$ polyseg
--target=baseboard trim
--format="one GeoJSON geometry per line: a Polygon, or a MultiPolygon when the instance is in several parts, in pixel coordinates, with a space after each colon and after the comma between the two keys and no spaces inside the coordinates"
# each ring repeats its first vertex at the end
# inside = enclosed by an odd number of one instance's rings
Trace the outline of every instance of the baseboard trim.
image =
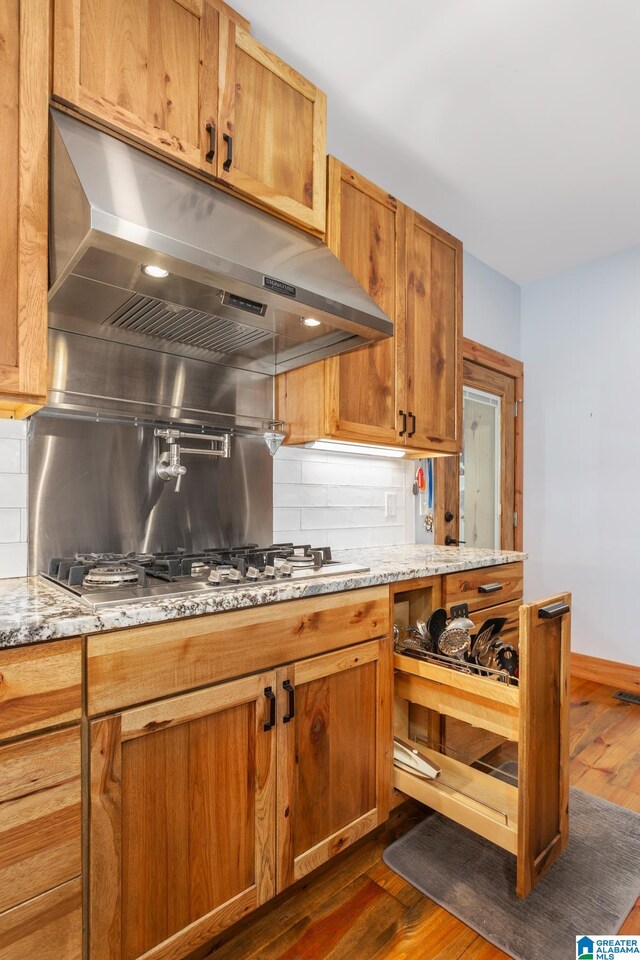
{"type": "Polygon", "coordinates": [[[640,692],[640,667],[602,659],[578,653],[571,652],[571,676],[589,680],[632,692],[640,692]]]}

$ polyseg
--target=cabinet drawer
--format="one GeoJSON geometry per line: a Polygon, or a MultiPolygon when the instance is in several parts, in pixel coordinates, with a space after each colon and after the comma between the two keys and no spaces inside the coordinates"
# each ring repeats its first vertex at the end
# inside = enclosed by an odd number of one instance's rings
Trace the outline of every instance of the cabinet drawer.
{"type": "Polygon", "coordinates": [[[80,719],[81,709],[81,642],[79,637],[57,642],[0,651],[0,740],[80,719]]]}
{"type": "Polygon", "coordinates": [[[0,960],[82,960],[82,893],[81,880],[77,878],[45,894],[0,914],[0,960]]]}
{"type": "Polygon", "coordinates": [[[7,910],[81,874],[81,769],[80,728],[76,727],[39,736],[0,747],[0,911],[7,910]]]}
{"type": "Polygon", "coordinates": [[[523,562],[507,564],[448,574],[443,579],[443,600],[445,606],[467,602],[470,613],[500,604],[509,600],[521,598],[523,593],[523,562]]]}
{"type": "Polygon", "coordinates": [[[389,620],[389,596],[387,587],[374,587],[260,607],[92,636],[87,639],[87,713],[92,716],[240,676],[273,668],[277,665],[387,635],[389,620]]]}

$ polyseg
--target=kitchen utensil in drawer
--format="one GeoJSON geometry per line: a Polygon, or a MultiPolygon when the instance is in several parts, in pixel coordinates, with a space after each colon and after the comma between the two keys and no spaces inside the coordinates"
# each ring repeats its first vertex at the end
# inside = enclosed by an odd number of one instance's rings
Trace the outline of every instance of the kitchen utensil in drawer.
{"type": "Polygon", "coordinates": [[[446,610],[442,608],[438,608],[432,612],[427,622],[427,630],[434,644],[435,648],[437,648],[440,636],[444,630],[447,624],[447,617],[446,610]]]}
{"type": "Polygon", "coordinates": [[[394,740],[394,765],[425,779],[435,779],[439,777],[441,773],[441,768],[430,760],[416,748],[396,737],[394,740]]]}
{"type": "Polygon", "coordinates": [[[447,627],[440,636],[438,643],[439,651],[447,656],[462,658],[470,649],[471,641],[469,633],[467,628],[453,625],[457,622],[453,620],[453,624],[447,627]]]}

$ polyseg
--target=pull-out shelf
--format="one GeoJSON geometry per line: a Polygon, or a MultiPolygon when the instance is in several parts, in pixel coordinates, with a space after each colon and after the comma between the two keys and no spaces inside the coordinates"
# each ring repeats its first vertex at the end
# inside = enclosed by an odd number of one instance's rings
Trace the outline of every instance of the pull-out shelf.
{"type": "Polygon", "coordinates": [[[568,737],[570,614],[570,595],[565,595],[519,607],[519,640],[520,674],[518,684],[502,683],[488,677],[462,673],[440,664],[400,654],[395,654],[395,734],[441,768],[441,775],[432,781],[396,766],[394,773],[395,788],[447,816],[517,856],[517,895],[524,899],[568,843],[568,737]],[[413,738],[412,705],[417,705],[428,718],[429,731],[437,731],[440,717],[449,717],[512,742],[517,759],[517,777],[497,773],[486,764],[464,762],[434,735],[413,738]]]}

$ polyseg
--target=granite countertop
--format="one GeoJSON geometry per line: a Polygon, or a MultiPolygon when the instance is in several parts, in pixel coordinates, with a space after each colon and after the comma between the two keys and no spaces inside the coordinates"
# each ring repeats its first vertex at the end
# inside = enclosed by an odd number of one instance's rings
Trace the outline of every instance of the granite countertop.
{"type": "Polygon", "coordinates": [[[302,581],[283,581],[244,588],[221,588],[210,592],[113,606],[94,612],[71,594],[39,577],[0,580],[0,648],[14,647],[72,636],[269,604],[277,602],[500,564],[526,559],[525,553],[466,548],[407,545],[334,551],[334,560],[369,566],[369,572],[302,581]]]}

